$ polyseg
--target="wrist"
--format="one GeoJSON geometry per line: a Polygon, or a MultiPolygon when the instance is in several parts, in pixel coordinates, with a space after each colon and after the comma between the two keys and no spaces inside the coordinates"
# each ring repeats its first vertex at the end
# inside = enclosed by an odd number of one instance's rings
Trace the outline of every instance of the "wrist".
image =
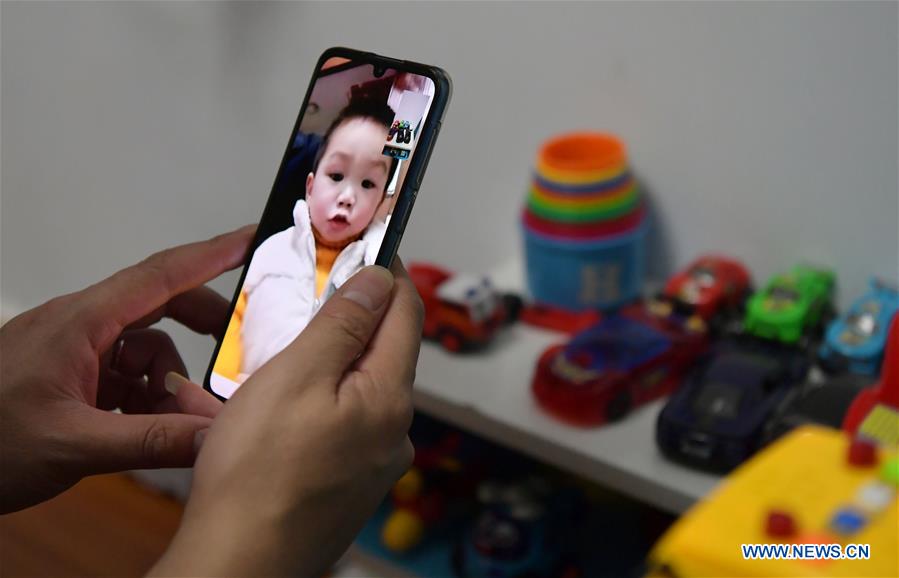
{"type": "Polygon", "coordinates": [[[279,525],[275,522],[268,524],[257,523],[248,516],[236,516],[225,508],[217,509],[214,515],[196,516],[187,509],[177,533],[164,554],[149,572],[147,576],[271,576],[304,575],[301,554],[284,539],[284,533],[278,531],[279,525]]]}

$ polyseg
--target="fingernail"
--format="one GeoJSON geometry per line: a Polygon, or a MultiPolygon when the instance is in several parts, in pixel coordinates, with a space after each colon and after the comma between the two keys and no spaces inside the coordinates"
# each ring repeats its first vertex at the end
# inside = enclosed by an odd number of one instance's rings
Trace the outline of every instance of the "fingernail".
{"type": "Polygon", "coordinates": [[[347,282],[347,289],[343,292],[342,296],[357,303],[370,311],[377,311],[386,303],[391,293],[394,282],[393,275],[385,268],[378,266],[370,266],[361,270],[347,282]]]}
{"type": "Polygon", "coordinates": [[[208,427],[203,429],[199,430],[195,433],[193,444],[194,455],[198,454],[201,448],[206,436],[208,432],[208,427]]]}
{"type": "Polygon", "coordinates": [[[166,374],[164,381],[164,387],[172,396],[176,395],[181,386],[189,380],[175,371],[171,371],[166,374]]]}

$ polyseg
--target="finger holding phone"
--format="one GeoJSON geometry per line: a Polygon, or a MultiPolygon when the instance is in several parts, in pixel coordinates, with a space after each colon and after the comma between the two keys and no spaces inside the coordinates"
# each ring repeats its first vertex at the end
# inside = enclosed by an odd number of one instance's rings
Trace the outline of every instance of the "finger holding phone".
{"type": "Polygon", "coordinates": [[[391,273],[377,265],[362,270],[330,300],[300,338],[251,378],[227,406],[175,372],[185,373],[183,362],[167,335],[145,327],[167,316],[199,332],[220,335],[228,302],[199,284],[242,262],[255,227],[248,227],[217,238],[164,251],[85,290],[58,298],[16,317],[0,329],[3,357],[0,393],[0,452],[3,458],[2,513],[18,510],[55,496],[88,475],[129,469],[191,466],[199,449],[191,495],[177,537],[154,571],[161,575],[287,574],[314,575],[335,561],[396,479],[410,466],[413,450],[406,435],[412,415],[411,390],[419,348],[423,311],[418,294],[398,260],[391,273]],[[106,411],[117,406],[125,413],[106,411]]]}
{"type": "Polygon", "coordinates": [[[4,471],[0,481],[0,514],[21,509],[53,497],[89,475],[132,469],[191,466],[194,462],[196,433],[208,428],[222,404],[194,383],[180,388],[174,396],[165,387],[168,372],[186,373],[184,363],[167,334],[148,327],[167,316],[200,333],[221,336],[229,302],[202,284],[244,262],[256,226],[250,226],[209,240],[163,251],[86,289],[56,298],[12,319],[0,329],[0,455],[4,471]]]}
{"type": "Polygon", "coordinates": [[[392,274],[378,266],[366,268],[349,280],[326,304],[297,339],[247,380],[226,404],[206,436],[196,464],[191,496],[182,524],[170,548],[150,575],[321,575],[339,557],[397,479],[409,468],[414,452],[407,436],[412,417],[411,393],[420,341],[423,311],[418,294],[398,261],[392,274]]]}

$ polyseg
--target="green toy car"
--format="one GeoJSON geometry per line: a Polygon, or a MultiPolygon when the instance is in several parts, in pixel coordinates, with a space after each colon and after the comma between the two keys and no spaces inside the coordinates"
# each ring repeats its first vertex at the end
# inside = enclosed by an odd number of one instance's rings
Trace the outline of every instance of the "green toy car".
{"type": "Polygon", "coordinates": [[[831,301],[835,279],[833,271],[796,265],[790,272],[777,275],[770,280],[764,289],[753,294],[748,303],[744,326],[746,331],[758,337],[794,344],[823,327],[833,313],[833,306],[831,301]]]}

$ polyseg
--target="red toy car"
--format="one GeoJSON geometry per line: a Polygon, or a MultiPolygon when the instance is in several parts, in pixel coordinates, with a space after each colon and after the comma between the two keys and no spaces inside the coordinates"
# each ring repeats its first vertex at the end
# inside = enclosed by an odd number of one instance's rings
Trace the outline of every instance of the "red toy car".
{"type": "Polygon", "coordinates": [[[709,323],[721,313],[739,310],[750,290],[750,275],[747,269],[738,261],[721,256],[707,255],[697,259],[685,270],[680,272],[671,278],[666,285],[660,301],[656,301],[653,307],[662,308],[666,306],[679,308],[686,312],[697,314],[709,323]]]}
{"type": "Polygon", "coordinates": [[[576,425],[593,426],[622,419],[633,408],[674,391],[698,357],[707,350],[708,340],[705,324],[695,318],[654,315],[641,306],[634,306],[619,314],[606,317],[599,323],[574,337],[568,344],[554,346],[546,350],[539,359],[532,386],[533,391],[541,406],[560,419],[576,425]]]}
{"type": "Polygon", "coordinates": [[[445,349],[454,352],[480,347],[488,344],[500,327],[516,318],[520,307],[520,299],[511,295],[503,295],[497,292],[487,277],[468,274],[453,274],[437,266],[413,262],[409,268],[409,274],[424,303],[425,313],[423,336],[440,342],[445,349]]]}

